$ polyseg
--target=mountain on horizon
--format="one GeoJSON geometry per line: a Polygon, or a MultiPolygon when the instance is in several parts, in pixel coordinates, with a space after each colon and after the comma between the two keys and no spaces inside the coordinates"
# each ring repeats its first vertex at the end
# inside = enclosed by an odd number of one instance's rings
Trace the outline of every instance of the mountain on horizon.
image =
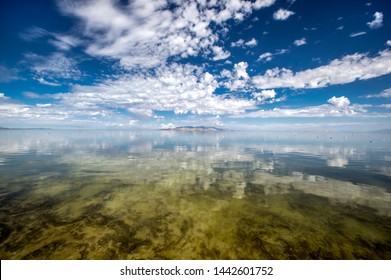
{"type": "Polygon", "coordinates": [[[224,131],[224,129],[219,128],[212,126],[178,126],[180,127],[170,128],[165,128],[160,130],[177,131],[181,131],[198,132],[217,131],[224,131]]]}

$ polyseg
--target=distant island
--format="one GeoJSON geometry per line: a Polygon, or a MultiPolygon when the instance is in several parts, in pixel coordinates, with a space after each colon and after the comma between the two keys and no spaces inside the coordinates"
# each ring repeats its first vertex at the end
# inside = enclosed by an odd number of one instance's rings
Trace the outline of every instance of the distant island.
{"type": "Polygon", "coordinates": [[[224,129],[219,128],[211,126],[179,126],[181,127],[169,128],[164,128],[160,130],[169,131],[175,131],[192,132],[205,132],[220,131],[224,131],[224,129]]]}

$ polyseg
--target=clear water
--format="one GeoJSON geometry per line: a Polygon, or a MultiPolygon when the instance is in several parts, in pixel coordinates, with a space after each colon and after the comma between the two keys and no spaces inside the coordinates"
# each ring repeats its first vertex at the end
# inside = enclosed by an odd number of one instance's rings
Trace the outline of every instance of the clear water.
{"type": "Polygon", "coordinates": [[[384,134],[320,133],[223,132],[195,133],[160,131],[141,132],[123,131],[64,131],[0,130],[0,259],[391,259],[391,135],[384,134]]]}

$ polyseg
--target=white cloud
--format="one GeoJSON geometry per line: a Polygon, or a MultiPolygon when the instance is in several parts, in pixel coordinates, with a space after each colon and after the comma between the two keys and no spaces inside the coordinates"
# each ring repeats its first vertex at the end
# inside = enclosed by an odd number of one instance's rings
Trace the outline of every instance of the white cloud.
{"type": "Polygon", "coordinates": [[[350,105],[350,100],[344,96],[340,97],[337,97],[333,96],[333,97],[326,101],[329,103],[335,106],[340,107],[345,107],[349,105],[350,105]]]}
{"type": "Polygon", "coordinates": [[[34,41],[40,38],[48,36],[51,33],[46,30],[42,28],[34,26],[27,29],[23,32],[19,34],[20,38],[26,41],[34,41]]]}
{"type": "Polygon", "coordinates": [[[253,47],[257,45],[258,43],[256,39],[254,38],[253,38],[244,44],[247,46],[252,47],[253,47]]]}
{"type": "Polygon", "coordinates": [[[40,77],[36,79],[39,83],[46,85],[53,86],[60,86],[60,84],[52,82],[46,81],[44,78],[40,77]]]}
{"type": "Polygon", "coordinates": [[[161,129],[173,129],[177,127],[173,124],[171,123],[170,123],[166,124],[162,124],[161,126],[161,129]]]}
{"type": "Polygon", "coordinates": [[[81,43],[81,41],[77,38],[73,36],[69,35],[59,34],[55,33],[51,33],[51,34],[54,38],[49,40],[50,43],[59,49],[65,51],[67,51],[74,47],[79,46],[81,43]]]}
{"type": "Polygon", "coordinates": [[[291,16],[295,14],[294,12],[284,9],[280,9],[278,10],[273,14],[273,18],[276,20],[280,20],[282,21],[286,20],[291,16]]]}
{"type": "Polygon", "coordinates": [[[267,53],[262,53],[264,54],[260,55],[257,61],[263,61],[268,62],[272,60],[273,56],[273,54],[269,52],[265,52],[267,53]]]}
{"type": "Polygon", "coordinates": [[[241,79],[242,78],[246,80],[250,78],[249,77],[246,71],[248,64],[245,62],[240,62],[234,65],[235,72],[235,76],[237,79],[241,79]]]}
{"type": "Polygon", "coordinates": [[[4,93],[0,93],[0,101],[3,100],[5,100],[9,98],[7,97],[6,97],[4,93]]]}
{"type": "Polygon", "coordinates": [[[10,103],[0,102],[0,117],[3,121],[7,119],[8,118],[17,116],[19,118],[23,118],[24,115],[28,114],[29,108],[27,105],[25,105],[14,103],[10,103]]]}
{"type": "Polygon", "coordinates": [[[39,104],[36,104],[37,107],[44,108],[50,107],[54,104],[48,103],[43,104],[37,103],[39,104]]]}
{"type": "Polygon", "coordinates": [[[218,83],[210,73],[203,73],[201,68],[190,65],[185,65],[173,64],[175,65],[158,68],[154,70],[154,74],[143,73],[133,76],[124,76],[116,80],[108,80],[100,84],[93,86],[76,86],[72,93],[60,95],[61,103],[70,106],[77,103],[84,111],[95,111],[100,108],[111,110],[118,108],[128,109],[132,113],[140,114],[144,113],[145,116],[151,117],[154,111],[173,111],[177,114],[183,114],[190,113],[200,115],[220,115],[238,113],[255,106],[254,102],[250,100],[233,98],[228,99],[223,96],[213,94],[214,90],[218,87],[218,83]]]}
{"type": "Polygon", "coordinates": [[[364,80],[385,75],[391,73],[391,51],[385,50],[378,53],[378,56],[370,57],[366,54],[361,54],[357,53],[352,55],[345,56],[340,59],[335,59],[328,64],[320,67],[295,73],[291,70],[284,68],[275,68],[267,70],[265,74],[252,77],[253,83],[258,89],[283,88],[319,88],[337,84],[343,84],[350,83],[356,80],[364,80]]]}
{"type": "Polygon", "coordinates": [[[232,116],[232,118],[284,118],[288,117],[313,118],[336,117],[349,117],[366,116],[370,116],[365,108],[368,105],[364,105],[356,104],[350,105],[350,101],[344,97],[335,97],[328,100],[329,104],[325,104],[317,106],[311,106],[299,108],[275,108],[271,110],[260,110],[248,113],[232,116]]]}
{"type": "Polygon", "coordinates": [[[230,52],[226,51],[224,51],[222,47],[218,46],[213,46],[212,49],[215,55],[213,58],[214,61],[221,60],[228,58],[230,56],[230,52]]]}
{"type": "Polygon", "coordinates": [[[247,87],[248,83],[248,82],[250,78],[247,72],[248,63],[244,62],[240,62],[236,64],[235,63],[233,74],[227,70],[223,71],[222,70],[221,76],[229,79],[227,82],[223,83],[225,87],[231,90],[243,89],[247,87]]]}
{"type": "Polygon", "coordinates": [[[268,7],[274,4],[275,2],[275,0],[256,0],[254,4],[253,4],[255,9],[258,9],[268,7]]]}
{"type": "MultiPolygon", "coordinates": [[[[60,122],[65,125],[74,121],[79,122],[90,121],[93,125],[106,123],[129,125],[129,120],[135,120],[155,117],[155,111],[171,111],[178,114],[210,115],[214,116],[244,113],[246,109],[256,109],[256,101],[238,98],[232,96],[212,94],[219,85],[214,76],[198,66],[174,64],[169,66],[163,66],[153,70],[141,71],[136,74],[123,75],[115,79],[108,79],[98,84],[90,86],[75,85],[71,92],[54,94],[50,96],[55,102],[51,103],[39,103],[35,105],[24,105],[13,102],[1,94],[0,99],[0,119],[5,121],[15,119],[22,121],[26,124],[32,122],[41,123],[60,122]]],[[[235,73],[240,80],[248,79],[246,63],[238,64],[235,73]]],[[[25,93],[34,99],[42,95],[25,93]]]]}
{"type": "Polygon", "coordinates": [[[114,120],[118,120],[122,123],[128,123],[130,118],[127,116],[119,114],[114,110],[108,110],[103,107],[95,106],[86,106],[86,104],[76,103],[72,104],[64,101],[64,99],[56,98],[60,100],[60,102],[56,104],[47,103],[32,105],[26,105],[15,102],[11,100],[6,100],[4,103],[0,98],[0,119],[7,123],[16,123],[28,126],[38,126],[43,127],[47,126],[60,127],[58,126],[72,127],[82,125],[90,127],[92,126],[96,126],[100,127],[105,124],[110,123],[114,120]]]}
{"type": "Polygon", "coordinates": [[[239,41],[233,42],[231,43],[231,47],[242,47],[244,44],[246,42],[242,39],[237,40],[239,41]]]}
{"type": "Polygon", "coordinates": [[[57,97],[61,95],[59,94],[39,94],[34,92],[26,91],[22,93],[25,97],[33,99],[60,99],[57,97]]]}
{"type": "Polygon", "coordinates": [[[102,125],[113,123],[120,123],[125,124],[129,123],[130,117],[119,113],[114,109],[109,109],[101,104],[73,103],[65,100],[72,95],[68,94],[57,94],[55,100],[60,101],[57,103],[38,103],[35,105],[27,105],[16,102],[9,98],[0,98],[0,119],[5,123],[18,124],[22,124],[26,126],[53,127],[68,127],[81,126],[92,127],[90,126],[102,127],[102,125]]]}
{"type": "Polygon", "coordinates": [[[391,40],[387,40],[386,44],[387,46],[391,46],[391,40]]]}
{"type": "Polygon", "coordinates": [[[379,12],[375,12],[374,16],[374,20],[370,22],[367,22],[367,24],[371,29],[375,29],[380,28],[383,24],[383,13],[379,12]]]}
{"type": "MultiPolygon", "coordinates": [[[[217,27],[217,31],[222,31],[227,20],[234,19],[241,21],[254,10],[270,6],[276,2],[272,0],[242,1],[225,0],[217,1],[186,1],[172,2],[169,6],[165,0],[154,1],[134,0],[126,4],[111,0],[81,1],[60,0],[59,7],[64,14],[75,16],[83,23],[78,27],[81,32],[79,38],[86,46],[86,51],[89,55],[107,57],[117,59],[123,67],[128,68],[138,67],[149,68],[163,65],[167,62],[168,58],[177,56],[182,57],[195,56],[201,54],[214,60],[229,58],[229,53],[217,45],[221,32],[215,32],[211,26],[217,27]]],[[[253,46],[256,41],[249,41],[249,46],[253,46]]],[[[59,41],[66,43],[66,37],[59,41]]]]}
{"type": "Polygon", "coordinates": [[[306,44],[306,38],[300,38],[302,39],[298,39],[294,41],[294,44],[297,46],[301,46],[306,44]]]}
{"type": "Polygon", "coordinates": [[[48,42],[59,49],[65,51],[69,50],[73,47],[79,46],[82,42],[77,38],[71,35],[55,33],[54,32],[50,32],[44,29],[39,27],[34,26],[32,27],[27,29],[26,31],[19,34],[22,39],[26,41],[35,41],[42,38],[49,38],[48,42]]]}
{"type": "Polygon", "coordinates": [[[368,95],[365,97],[370,98],[390,98],[391,96],[391,88],[389,88],[382,91],[382,92],[378,94],[368,95]]]}
{"type": "Polygon", "coordinates": [[[12,69],[5,67],[1,65],[0,66],[0,82],[6,83],[11,81],[20,79],[19,75],[18,77],[18,72],[16,69],[12,69]]]}
{"type": "Polygon", "coordinates": [[[233,42],[231,43],[231,47],[243,47],[241,48],[248,47],[253,47],[257,45],[258,43],[256,39],[254,38],[252,38],[252,39],[246,42],[242,39],[237,40],[239,41],[233,42]]]}
{"type": "Polygon", "coordinates": [[[267,99],[270,103],[273,103],[277,94],[274,89],[270,89],[272,90],[263,90],[260,92],[256,92],[251,95],[260,103],[264,103],[267,99]]]}
{"type": "Polygon", "coordinates": [[[354,32],[356,33],[352,33],[348,36],[352,37],[356,37],[361,36],[366,34],[366,32],[354,32]]]}
{"type": "Polygon", "coordinates": [[[4,121],[9,118],[15,117],[23,119],[25,115],[31,114],[30,113],[30,106],[14,102],[14,101],[7,97],[2,93],[0,93],[0,118],[4,121]]]}
{"type": "Polygon", "coordinates": [[[220,76],[224,78],[232,78],[232,74],[231,71],[227,70],[228,69],[223,69],[221,72],[220,76]]]}
{"type": "Polygon", "coordinates": [[[281,50],[277,50],[274,54],[270,52],[268,52],[261,54],[257,60],[258,61],[262,61],[267,62],[271,61],[274,57],[274,56],[278,55],[282,55],[287,53],[290,51],[287,49],[279,49],[281,50]]]}
{"type": "Polygon", "coordinates": [[[77,80],[80,78],[81,74],[80,70],[77,67],[77,63],[74,59],[66,57],[63,53],[55,52],[48,56],[42,56],[37,54],[31,53],[25,54],[25,58],[31,66],[31,70],[38,76],[37,80],[44,84],[45,82],[44,78],[49,79],[68,79],[77,80]]]}
{"type": "Polygon", "coordinates": [[[149,57],[143,56],[142,54],[139,56],[134,55],[132,56],[126,56],[119,58],[120,65],[125,68],[132,68],[136,66],[141,66],[141,65],[146,68],[151,68],[156,66],[160,66],[162,62],[160,58],[153,56],[149,57]]]}

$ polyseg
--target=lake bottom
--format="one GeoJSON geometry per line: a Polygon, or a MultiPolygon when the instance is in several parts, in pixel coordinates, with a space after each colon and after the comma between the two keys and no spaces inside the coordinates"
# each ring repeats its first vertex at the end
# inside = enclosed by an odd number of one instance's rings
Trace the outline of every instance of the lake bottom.
{"type": "Polygon", "coordinates": [[[266,173],[252,174],[251,179],[235,178],[235,172],[229,170],[223,174],[204,175],[191,171],[178,171],[158,177],[132,174],[128,176],[124,172],[118,173],[74,170],[69,176],[48,175],[26,180],[20,179],[2,183],[0,201],[0,255],[2,259],[221,259],[391,259],[391,221],[388,197],[377,195],[375,190],[336,180],[329,180],[322,178],[306,181],[293,176],[276,176],[266,173]],[[360,193],[367,192],[371,199],[361,198],[360,193]],[[339,192],[336,198],[333,194],[334,188],[339,192]],[[341,195],[345,188],[347,195],[341,195]],[[370,204],[375,201],[377,208],[370,204]]]}

